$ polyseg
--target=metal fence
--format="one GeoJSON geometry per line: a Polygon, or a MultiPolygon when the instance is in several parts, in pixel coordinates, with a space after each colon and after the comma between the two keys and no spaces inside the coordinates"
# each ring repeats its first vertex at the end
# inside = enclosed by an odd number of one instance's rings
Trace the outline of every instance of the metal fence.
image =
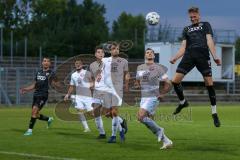
{"type": "MultiPolygon", "coordinates": [[[[30,85],[34,80],[34,76],[37,71],[39,67],[0,67],[0,104],[4,104],[10,106],[14,104],[18,105],[19,104],[31,104],[32,100],[33,93],[28,93],[24,95],[20,95],[19,90],[22,87],[30,85]]],[[[240,95],[240,76],[236,75],[236,81],[232,83],[227,83],[220,86],[222,90],[216,90],[217,95],[222,94],[222,100],[220,101],[225,101],[226,97],[232,95],[237,96],[236,94],[240,95]]],[[[202,91],[206,91],[204,86],[198,86],[200,87],[195,86],[191,86],[185,89],[186,96],[187,95],[198,95],[198,98],[195,100],[199,99],[199,96],[203,96],[207,97],[207,93],[202,91]]],[[[50,90],[49,101],[51,102],[55,102],[62,98],[63,95],[53,90],[50,90]]],[[[136,66],[136,62],[130,62],[129,65],[130,72],[134,75],[136,66]]],[[[173,98],[168,101],[173,103],[176,98],[175,97],[175,93],[171,91],[170,95],[173,98]]],[[[130,93],[128,98],[134,99],[134,95],[130,93]]],[[[196,101],[192,99],[191,99],[191,101],[196,101]]],[[[236,100],[238,101],[237,97],[236,100]]]]}
{"type": "Polygon", "coordinates": [[[16,104],[20,104],[29,103],[29,99],[32,100],[32,96],[31,92],[30,94],[20,95],[19,90],[22,86],[25,86],[31,84],[34,80],[34,76],[38,68],[13,67],[15,68],[9,67],[2,68],[4,67],[0,68],[0,100],[1,104],[5,104],[9,105],[16,104]]]}
{"type": "MultiPolygon", "coordinates": [[[[183,28],[173,27],[169,27],[165,26],[163,27],[159,26],[155,27],[154,26],[148,28],[145,39],[145,42],[169,42],[173,43],[174,42],[178,42],[181,40],[183,28]]],[[[229,44],[233,44],[236,42],[237,36],[237,32],[234,30],[230,30],[217,29],[213,30],[214,39],[215,43],[222,43],[229,44]]]]}

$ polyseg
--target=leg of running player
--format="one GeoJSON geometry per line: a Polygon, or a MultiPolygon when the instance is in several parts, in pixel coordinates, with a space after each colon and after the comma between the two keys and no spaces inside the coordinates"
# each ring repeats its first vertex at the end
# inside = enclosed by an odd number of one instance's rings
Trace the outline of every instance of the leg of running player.
{"type": "Polygon", "coordinates": [[[104,139],[106,138],[106,134],[103,126],[103,123],[101,115],[101,108],[102,108],[101,104],[95,103],[92,104],[94,110],[93,111],[95,119],[95,121],[97,128],[99,132],[99,136],[96,138],[100,139],[104,139]]]}
{"type": "Polygon", "coordinates": [[[215,90],[214,90],[212,77],[208,77],[206,76],[204,77],[205,85],[208,91],[209,97],[211,104],[212,117],[214,121],[214,125],[217,127],[220,127],[220,122],[217,114],[216,105],[216,97],[215,90]]]}
{"type": "Polygon", "coordinates": [[[179,73],[177,72],[174,76],[172,80],[172,83],[174,87],[174,89],[179,99],[179,101],[180,101],[178,106],[173,114],[175,114],[179,113],[182,109],[183,108],[188,106],[188,102],[186,101],[183,93],[183,89],[181,84],[183,77],[184,79],[184,75],[183,73],[179,73]]]}

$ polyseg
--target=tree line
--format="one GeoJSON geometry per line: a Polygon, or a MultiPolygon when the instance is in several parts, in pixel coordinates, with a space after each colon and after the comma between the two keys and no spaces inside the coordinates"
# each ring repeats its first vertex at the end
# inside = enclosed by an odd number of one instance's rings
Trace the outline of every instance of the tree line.
{"type": "MultiPolygon", "coordinates": [[[[116,41],[121,42],[125,40],[130,43],[122,45],[130,48],[122,50],[131,58],[142,58],[144,49],[144,40],[147,27],[145,23],[144,15],[140,15],[134,16],[125,12],[121,13],[119,17],[115,20],[113,22],[111,27],[109,27],[109,23],[104,16],[106,13],[106,9],[104,5],[93,1],[94,0],[83,0],[83,2],[79,4],[74,0],[0,0],[0,23],[4,23],[3,34],[3,52],[5,56],[10,56],[10,49],[11,39],[13,39],[13,48],[14,56],[24,56],[25,45],[27,42],[27,56],[37,56],[39,52],[40,46],[44,56],[45,55],[51,56],[55,55],[68,57],[80,54],[92,54],[96,45],[110,41],[116,41]]],[[[240,63],[240,37],[236,42],[236,62],[240,63]]],[[[161,36],[163,35],[161,31],[161,36]]]]}
{"type": "Polygon", "coordinates": [[[4,54],[9,56],[11,37],[11,32],[13,33],[13,37],[14,56],[24,56],[24,44],[27,38],[27,56],[37,56],[39,51],[39,47],[41,47],[43,54],[50,56],[56,55],[68,57],[80,54],[86,54],[93,53],[96,45],[110,41],[118,41],[127,40],[133,42],[133,47],[129,50],[124,50],[130,57],[139,58],[143,56],[144,42],[144,33],[146,28],[144,15],[133,16],[124,12],[114,21],[111,28],[109,28],[109,23],[104,16],[106,12],[105,6],[92,0],[84,0],[80,5],[74,0],[38,0],[36,1],[22,0],[21,3],[16,3],[16,0],[2,0],[0,4],[0,19],[4,23],[3,34],[3,42],[4,54]]]}

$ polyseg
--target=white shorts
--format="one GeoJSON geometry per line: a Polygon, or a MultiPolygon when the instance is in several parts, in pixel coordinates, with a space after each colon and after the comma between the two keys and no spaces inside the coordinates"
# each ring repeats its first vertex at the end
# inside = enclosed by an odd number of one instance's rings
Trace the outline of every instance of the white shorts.
{"type": "Polygon", "coordinates": [[[140,108],[144,109],[149,112],[150,115],[154,115],[157,105],[158,107],[159,102],[157,98],[158,97],[142,97],[141,100],[140,104],[140,108]]]}
{"type": "Polygon", "coordinates": [[[121,90],[120,92],[116,93],[116,92],[114,93],[110,93],[110,101],[111,99],[110,103],[111,107],[113,106],[120,107],[122,104],[122,100],[123,94],[121,90]]]}
{"type": "Polygon", "coordinates": [[[93,103],[93,99],[92,97],[78,96],[71,96],[73,102],[76,109],[82,110],[86,110],[89,111],[93,110],[92,103],[93,103]]]}
{"type": "Polygon", "coordinates": [[[120,87],[114,86],[116,87],[107,87],[102,90],[98,90],[93,93],[93,98],[94,96],[93,100],[94,102],[92,103],[102,104],[102,106],[106,108],[110,108],[114,106],[117,107],[121,106],[122,105],[123,89],[120,87]]]}
{"type": "Polygon", "coordinates": [[[115,106],[116,107],[120,107],[122,104],[123,93],[123,89],[119,87],[115,86],[115,89],[113,86],[110,91],[112,91],[108,94],[110,95],[110,99],[108,107],[110,105],[111,107],[115,106]]]}
{"type": "Polygon", "coordinates": [[[94,90],[93,95],[93,103],[98,104],[100,104],[102,107],[109,108],[111,107],[110,100],[111,100],[110,93],[106,92],[107,91],[102,91],[94,90]]]}

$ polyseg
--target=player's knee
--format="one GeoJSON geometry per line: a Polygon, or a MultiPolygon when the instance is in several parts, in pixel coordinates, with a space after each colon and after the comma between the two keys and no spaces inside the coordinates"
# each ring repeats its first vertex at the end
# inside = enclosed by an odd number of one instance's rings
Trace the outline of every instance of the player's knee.
{"type": "Polygon", "coordinates": [[[100,108],[98,107],[96,108],[94,108],[93,112],[95,117],[99,117],[100,115],[100,108]]]}
{"type": "Polygon", "coordinates": [[[33,108],[32,111],[32,116],[33,118],[37,118],[39,113],[37,109],[35,108],[33,108]]]}
{"type": "Polygon", "coordinates": [[[119,114],[118,113],[117,109],[112,109],[111,113],[113,117],[115,117],[119,114]]]}
{"type": "Polygon", "coordinates": [[[145,116],[146,115],[142,112],[138,112],[138,121],[142,123],[145,116]]]}
{"type": "Polygon", "coordinates": [[[103,109],[101,114],[106,116],[108,118],[112,118],[111,110],[109,109],[105,109],[107,108],[103,109]]]}
{"type": "Polygon", "coordinates": [[[210,81],[205,81],[205,85],[206,87],[211,86],[213,86],[213,82],[212,81],[208,82],[210,81]]]}

